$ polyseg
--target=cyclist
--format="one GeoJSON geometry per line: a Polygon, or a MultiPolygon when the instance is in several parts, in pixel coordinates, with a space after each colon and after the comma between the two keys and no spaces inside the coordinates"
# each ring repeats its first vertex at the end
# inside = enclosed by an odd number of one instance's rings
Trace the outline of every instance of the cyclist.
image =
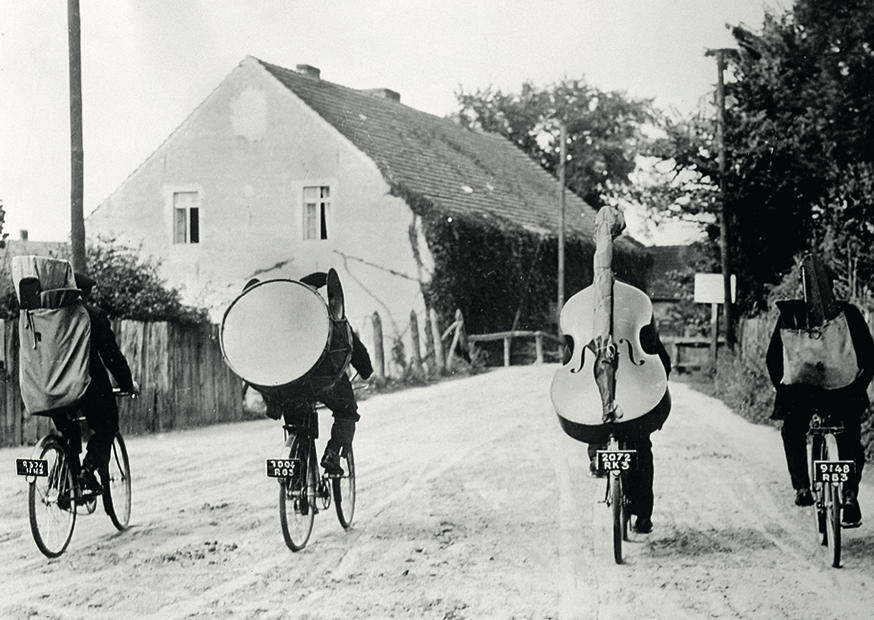
{"type": "MultiPolygon", "coordinates": [[[[283,417],[285,424],[293,424],[305,416],[314,400],[322,402],[333,413],[333,421],[330,438],[327,443],[321,462],[322,467],[331,475],[340,475],[344,473],[340,463],[340,450],[351,449],[357,422],[360,418],[353,389],[349,379],[344,372],[333,385],[313,393],[306,386],[296,385],[269,388],[252,386],[261,394],[266,406],[266,415],[274,420],[283,417]]],[[[367,350],[353,329],[351,365],[365,381],[373,374],[372,364],[367,350]]],[[[314,290],[324,287],[328,278],[326,272],[315,272],[299,280],[314,290]]],[[[260,281],[253,277],[244,287],[244,291],[260,281]]]]}
{"type": "MultiPolygon", "coordinates": [[[[79,475],[80,482],[84,487],[96,492],[103,490],[94,473],[95,469],[105,473],[113,439],[119,428],[118,409],[107,370],[111,373],[121,391],[136,393],[138,389],[124,355],[120,350],[106,314],[102,309],[90,302],[92,291],[96,284],[95,280],[83,273],[74,273],[76,286],[82,291],[82,297],[91,322],[89,362],[90,383],[79,404],[92,432],[79,475]]],[[[62,431],[58,418],[54,417],[55,425],[62,431]]]]}
{"type": "MultiPolygon", "coordinates": [[[[622,437],[626,444],[626,449],[637,451],[637,468],[628,472],[628,486],[626,491],[629,501],[629,514],[637,515],[633,527],[636,532],[644,534],[651,533],[653,526],[651,518],[654,504],[653,484],[654,480],[654,463],[650,433],[644,433],[622,437]]],[[[668,378],[671,370],[670,357],[660,340],[654,319],[640,331],[641,346],[646,352],[658,355],[668,378]]],[[[670,411],[671,402],[667,392],[665,398],[647,415],[659,420],[658,429],[664,423],[670,411]]],[[[590,461],[590,475],[602,478],[605,474],[599,471],[595,460],[597,450],[606,449],[607,445],[594,443],[587,446],[587,451],[590,461]]]]}
{"type": "MultiPolygon", "coordinates": [[[[800,271],[807,301],[796,300],[780,303],[781,313],[772,335],[766,357],[766,363],[776,394],[772,419],[784,420],[781,432],[790,480],[795,491],[795,504],[799,506],[813,505],[806,451],[806,436],[812,416],[820,411],[843,424],[844,431],[836,435],[839,452],[842,458],[855,461],[855,473],[843,487],[842,526],[857,527],[861,524],[861,512],[857,498],[859,483],[865,459],[861,438],[861,416],[870,403],[866,391],[874,373],[874,340],[859,309],[850,303],[835,301],[831,277],[826,267],[817,257],[812,256],[805,259],[800,271]],[[820,388],[817,381],[797,382],[785,376],[784,363],[787,359],[781,330],[809,327],[817,311],[809,301],[823,299],[818,312],[826,322],[845,317],[858,369],[853,380],[847,385],[834,389],[820,388]]],[[[852,366],[853,360],[849,359],[844,363],[852,366]]]]}

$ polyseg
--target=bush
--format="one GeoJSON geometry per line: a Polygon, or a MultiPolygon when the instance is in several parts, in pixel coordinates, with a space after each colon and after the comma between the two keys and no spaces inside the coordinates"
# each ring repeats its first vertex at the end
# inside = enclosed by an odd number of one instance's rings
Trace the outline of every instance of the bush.
{"type": "Polygon", "coordinates": [[[88,273],[97,283],[93,294],[94,302],[105,310],[111,317],[145,321],[171,321],[179,323],[199,323],[208,321],[207,310],[182,304],[179,289],[166,286],[166,282],[160,277],[158,270],[160,263],[152,259],[142,259],[139,250],[118,243],[113,239],[102,239],[88,247],[87,257],[88,273]]]}
{"type": "Polygon", "coordinates": [[[721,351],[716,370],[715,395],[722,400],[737,413],[750,421],[761,424],[776,424],[769,418],[773,411],[774,397],[775,393],[764,365],[764,360],[750,360],[729,351],[721,351]]]}

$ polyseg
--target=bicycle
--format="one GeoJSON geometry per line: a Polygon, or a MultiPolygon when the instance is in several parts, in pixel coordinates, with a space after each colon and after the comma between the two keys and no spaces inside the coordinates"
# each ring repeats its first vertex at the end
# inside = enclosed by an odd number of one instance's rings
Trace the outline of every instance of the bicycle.
{"type": "Polygon", "coordinates": [[[608,440],[606,449],[596,451],[596,458],[597,470],[608,474],[604,501],[611,510],[613,525],[613,545],[614,559],[617,564],[623,564],[622,547],[622,541],[629,541],[628,524],[630,518],[629,507],[630,503],[625,491],[628,484],[627,473],[635,467],[637,451],[625,449],[625,442],[611,434],[608,440]]]}
{"type": "Polygon", "coordinates": [[[811,438],[808,448],[808,464],[814,500],[814,518],[821,545],[827,546],[829,560],[832,567],[837,568],[841,566],[841,513],[843,485],[854,474],[855,466],[854,462],[849,460],[840,460],[836,436],[845,430],[840,423],[835,424],[825,416],[815,414],[811,420],[808,434],[811,438]]]}
{"type": "MultiPolygon", "coordinates": [[[[119,431],[113,439],[108,466],[98,468],[103,492],[94,492],[80,487],[78,480],[81,464],[79,458],[82,447],[82,434],[86,419],[76,408],[55,415],[56,424],[60,423],[62,429],[50,431],[37,442],[30,459],[16,459],[17,473],[25,477],[29,484],[28,507],[30,529],[38,549],[49,558],[59,557],[66,549],[72,537],[77,515],[80,508],[87,514],[95,513],[98,497],[102,496],[103,508],[117,530],[122,531],[129,525],[131,506],[131,482],[129,460],[124,440],[119,431]]],[[[116,391],[116,396],[134,396],[130,394],[116,391]]]]}
{"type": "Polygon", "coordinates": [[[341,456],[342,475],[332,475],[322,471],[317,457],[315,440],[318,436],[318,416],[315,403],[310,403],[310,408],[299,424],[287,424],[283,426],[286,447],[290,450],[286,459],[267,459],[267,476],[279,479],[279,512],[281,528],[286,544],[293,553],[302,550],[310,538],[316,512],[329,509],[332,498],[340,525],[346,530],[351,526],[354,514],[356,491],[354,455],[351,447],[343,449],[341,456]]]}

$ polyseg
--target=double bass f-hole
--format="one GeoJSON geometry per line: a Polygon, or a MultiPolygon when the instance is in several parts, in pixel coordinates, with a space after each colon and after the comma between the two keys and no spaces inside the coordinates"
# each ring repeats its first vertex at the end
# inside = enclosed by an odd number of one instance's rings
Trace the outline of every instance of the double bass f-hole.
{"type": "Polygon", "coordinates": [[[624,343],[627,347],[628,351],[628,358],[631,363],[636,366],[641,366],[645,363],[645,359],[635,360],[634,353],[634,348],[632,344],[628,339],[624,338],[620,338],[619,341],[620,344],[624,343]]]}

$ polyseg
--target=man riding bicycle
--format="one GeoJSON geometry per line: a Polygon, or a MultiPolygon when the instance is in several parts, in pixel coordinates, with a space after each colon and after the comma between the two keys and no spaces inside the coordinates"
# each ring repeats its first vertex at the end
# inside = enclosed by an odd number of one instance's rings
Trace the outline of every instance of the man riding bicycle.
{"type": "MultiPolygon", "coordinates": [[[[865,457],[861,439],[861,418],[869,403],[866,390],[874,375],[874,340],[859,309],[849,303],[834,301],[831,277],[825,265],[816,256],[808,256],[802,265],[801,274],[806,299],[779,303],[781,312],[766,354],[766,363],[776,394],[772,419],[784,420],[781,432],[790,479],[795,491],[795,505],[810,506],[814,501],[811,492],[806,450],[806,437],[813,414],[823,415],[843,425],[843,431],[835,435],[841,457],[855,462],[855,473],[843,486],[842,526],[857,527],[861,524],[861,513],[857,496],[865,457]],[[834,357],[842,360],[848,378],[835,386],[824,387],[816,375],[795,377],[792,345],[787,347],[784,339],[793,337],[793,333],[818,330],[819,340],[829,343],[832,350],[851,351],[848,357],[834,357]]],[[[813,367],[826,368],[834,363],[824,359],[814,361],[813,367]]]]}
{"type": "MultiPolygon", "coordinates": [[[[330,438],[327,443],[321,462],[322,467],[331,475],[340,475],[344,473],[340,463],[340,450],[351,449],[357,422],[360,418],[352,385],[346,374],[342,373],[333,384],[325,388],[314,391],[305,385],[294,385],[275,387],[252,386],[261,394],[266,406],[266,415],[273,419],[283,418],[286,425],[298,424],[309,411],[313,401],[322,402],[333,414],[333,421],[330,438]]],[[[352,330],[352,344],[351,365],[358,372],[362,379],[368,379],[373,373],[372,364],[367,350],[356,333],[352,330]]],[[[328,275],[324,272],[317,272],[301,278],[300,282],[316,291],[326,285],[328,275]]],[[[259,283],[258,278],[253,278],[244,286],[244,291],[259,283]]]]}
{"type": "MultiPolygon", "coordinates": [[[[107,370],[111,373],[121,391],[134,393],[138,391],[129,366],[117,343],[106,313],[90,302],[92,290],[96,284],[95,280],[84,274],[74,273],[76,286],[82,291],[82,297],[91,323],[89,362],[90,384],[80,400],[79,405],[92,432],[80,472],[80,483],[86,488],[99,493],[102,489],[94,474],[95,470],[104,472],[109,459],[112,441],[119,428],[118,409],[107,370]]],[[[53,417],[57,428],[62,431],[64,423],[56,413],[53,417]]]]}

